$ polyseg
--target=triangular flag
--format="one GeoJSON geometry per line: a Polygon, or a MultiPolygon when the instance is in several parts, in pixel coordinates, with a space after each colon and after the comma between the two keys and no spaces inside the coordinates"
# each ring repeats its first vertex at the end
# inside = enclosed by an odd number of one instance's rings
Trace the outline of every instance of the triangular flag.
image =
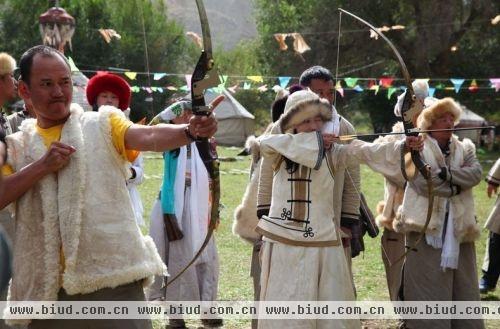
{"type": "Polygon", "coordinates": [[[387,98],[390,99],[394,93],[397,89],[398,88],[390,87],[389,86],[387,94],[387,98]]]}
{"type": "Polygon", "coordinates": [[[151,89],[154,93],[155,92],[157,91],[157,87],[151,87],[151,89]]]}
{"type": "Polygon", "coordinates": [[[377,85],[376,80],[369,80],[368,85],[368,89],[373,90],[374,90],[372,87],[377,85]]]}
{"type": "Polygon", "coordinates": [[[341,80],[337,81],[335,88],[339,93],[342,96],[340,97],[344,97],[344,89],[343,89],[340,81],[341,80]]]}
{"type": "Polygon", "coordinates": [[[157,90],[161,93],[165,92],[164,91],[162,87],[157,87],[157,90]]]}
{"type": "Polygon", "coordinates": [[[72,58],[70,57],[68,57],[68,62],[70,66],[71,72],[78,72],[79,70],[76,66],[72,58]]]}
{"type": "Polygon", "coordinates": [[[469,87],[468,88],[470,92],[475,92],[479,89],[477,83],[475,79],[473,79],[469,87]]]}
{"type": "Polygon", "coordinates": [[[260,92],[266,92],[268,90],[267,85],[263,85],[259,87],[256,89],[260,92]]]}
{"type": "Polygon", "coordinates": [[[286,87],[291,79],[291,77],[278,77],[279,83],[281,87],[282,88],[286,88],[286,87]]]}
{"type": "Polygon", "coordinates": [[[226,89],[228,90],[232,93],[234,93],[232,94],[236,93],[236,90],[240,88],[239,87],[237,83],[236,85],[232,86],[226,89]]]}
{"type": "Polygon", "coordinates": [[[177,89],[179,89],[179,90],[187,92],[189,89],[190,88],[186,85],[183,86],[177,89]]]}
{"type": "Polygon", "coordinates": [[[135,72],[126,72],[124,73],[130,80],[134,80],[136,79],[137,73],[135,72]]]}
{"type": "Polygon", "coordinates": [[[391,87],[392,84],[394,79],[392,78],[381,78],[379,79],[380,83],[379,84],[385,88],[387,88],[391,87]]]}
{"type": "Polygon", "coordinates": [[[246,82],[244,82],[244,84],[243,89],[246,90],[250,89],[251,85],[250,83],[246,82]]]}
{"type": "Polygon", "coordinates": [[[263,80],[262,76],[247,76],[248,79],[255,82],[260,83],[264,82],[263,81],[263,80]]]}
{"type": "Polygon", "coordinates": [[[363,89],[360,85],[356,85],[353,89],[357,92],[362,92],[363,90],[363,89]]]}
{"type": "Polygon", "coordinates": [[[356,84],[358,80],[358,78],[346,78],[343,80],[347,83],[346,84],[349,88],[353,88],[356,84]]]}
{"type": "Polygon", "coordinates": [[[175,91],[179,89],[178,88],[174,86],[170,86],[172,85],[168,86],[167,85],[166,89],[171,91],[175,91]]]}
{"type": "Polygon", "coordinates": [[[374,90],[374,94],[377,95],[379,91],[380,87],[379,85],[374,85],[370,87],[370,90],[374,90]]]}
{"type": "Polygon", "coordinates": [[[489,80],[492,86],[495,90],[497,93],[500,88],[500,78],[493,78],[489,80]]]}
{"type": "Polygon", "coordinates": [[[429,96],[430,97],[434,97],[434,94],[436,90],[436,88],[431,87],[430,86],[428,90],[429,96]]]}
{"type": "Polygon", "coordinates": [[[191,82],[192,76],[193,75],[187,74],[185,76],[186,83],[189,88],[191,86],[191,82]]]}
{"type": "Polygon", "coordinates": [[[136,93],[140,91],[140,88],[137,86],[132,86],[131,89],[132,92],[136,93]]]}
{"type": "Polygon", "coordinates": [[[219,79],[221,83],[220,82],[219,86],[223,85],[221,86],[225,86],[226,82],[227,82],[228,76],[226,75],[219,75],[219,79]]]}
{"type": "Polygon", "coordinates": [[[156,80],[157,81],[161,79],[167,75],[166,73],[155,73],[153,77],[155,81],[156,80]]]}
{"type": "Polygon", "coordinates": [[[455,92],[458,93],[461,87],[465,80],[466,79],[451,79],[449,80],[453,83],[455,92]]]}

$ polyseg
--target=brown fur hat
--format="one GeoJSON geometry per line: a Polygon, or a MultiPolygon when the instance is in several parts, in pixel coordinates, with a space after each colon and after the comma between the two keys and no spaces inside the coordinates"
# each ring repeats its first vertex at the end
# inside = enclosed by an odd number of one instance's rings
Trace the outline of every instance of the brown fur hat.
{"type": "Polygon", "coordinates": [[[290,133],[296,125],[301,123],[305,120],[316,117],[319,114],[325,122],[332,119],[332,110],[331,106],[327,100],[321,98],[314,93],[308,90],[301,90],[289,95],[286,103],[284,112],[281,117],[280,121],[281,131],[284,133],[290,133]]]}
{"type": "Polygon", "coordinates": [[[451,113],[453,116],[455,121],[455,125],[459,122],[460,116],[462,112],[460,105],[451,98],[447,97],[440,100],[438,100],[428,107],[423,110],[419,116],[417,120],[417,126],[422,130],[427,130],[437,118],[441,117],[444,113],[451,113]]]}

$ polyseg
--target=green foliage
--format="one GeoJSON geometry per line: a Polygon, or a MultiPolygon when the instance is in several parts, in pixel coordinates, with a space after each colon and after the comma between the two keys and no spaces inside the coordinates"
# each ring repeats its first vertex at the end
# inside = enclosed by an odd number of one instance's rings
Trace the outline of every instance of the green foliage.
{"type": "MultiPolygon", "coordinates": [[[[90,77],[97,70],[112,70],[112,68],[124,68],[138,72],[149,72],[186,72],[194,66],[199,51],[184,36],[183,29],[173,21],[167,19],[164,3],[160,0],[136,0],[132,1],[110,0],[88,0],[76,1],[62,0],[59,5],[76,19],[76,28],[72,43],[72,49],[66,49],[66,55],[72,57],[79,68],[90,77]],[[97,31],[101,28],[115,29],[121,36],[121,40],[112,40],[108,45],[97,31]],[[147,43],[148,65],[146,61],[145,43],[147,43]]],[[[5,0],[0,8],[0,43],[3,49],[17,58],[28,48],[41,43],[41,39],[38,24],[38,17],[49,8],[49,1],[5,0]]],[[[166,91],[163,95],[155,92],[153,102],[144,102],[147,92],[133,93],[132,107],[135,118],[150,117],[163,108],[169,95],[166,91]]],[[[148,86],[152,77],[140,74],[132,84],[142,86],[148,86]]]]}
{"type": "MultiPolygon", "coordinates": [[[[339,34],[339,17],[338,7],[344,8],[378,27],[384,26],[405,25],[405,30],[392,30],[384,33],[392,41],[406,63],[411,76],[415,78],[449,78],[457,77],[480,78],[496,77],[498,72],[498,42],[500,30],[489,22],[499,11],[498,1],[467,1],[445,0],[437,2],[429,0],[417,1],[378,0],[372,1],[319,0],[315,1],[299,0],[257,0],[257,19],[260,45],[258,56],[266,75],[299,76],[304,69],[313,65],[321,65],[331,70],[335,76],[338,57],[338,77],[380,77],[385,75],[403,77],[397,59],[384,40],[369,38],[369,28],[346,14],[341,15],[341,34],[339,34]],[[273,34],[300,32],[311,49],[300,56],[294,53],[291,38],[287,39],[288,51],[280,51],[273,34]],[[450,51],[453,45],[458,46],[458,52],[450,51]]],[[[353,102],[346,110],[368,110],[375,130],[391,125],[395,96],[388,102],[383,99],[386,95],[385,91],[376,96],[366,91],[360,94],[346,94],[345,102],[353,102]]],[[[498,98],[490,88],[473,94],[464,89],[458,94],[447,91],[437,92],[436,97],[452,96],[471,109],[488,118],[498,120],[498,98]]],[[[489,87],[488,81],[478,81],[481,87],[489,87]]]]}

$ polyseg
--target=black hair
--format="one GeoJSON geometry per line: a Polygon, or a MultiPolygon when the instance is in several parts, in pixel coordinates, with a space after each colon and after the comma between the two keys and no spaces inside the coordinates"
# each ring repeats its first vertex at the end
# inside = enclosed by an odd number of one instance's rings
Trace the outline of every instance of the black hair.
{"type": "Polygon", "coordinates": [[[30,84],[31,72],[34,57],[38,54],[44,57],[60,57],[66,64],[71,71],[70,66],[66,58],[62,53],[55,49],[48,46],[43,45],[39,45],[31,48],[26,51],[21,57],[19,62],[20,80],[24,81],[28,85],[30,84]]]}
{"type": "Polygon", "coordinates": [[[285,108],[286,102],[288,98],[286,95],[285,97],[283,97],[274,101],[271,106],[271,113],[272,121],[275,122],[278,120],[283,113],[285,108]]]}
{"type": "Polygon", "coordinates": [[[330,71],[326,68],[321,66],[314,66],[305,70],[301,75],[299,79],[299,83],[300,85],[305,87],[309,87],[313,79],[319,79],[327,82],[329,81],[333,81],[333,76],[330,71]]]}

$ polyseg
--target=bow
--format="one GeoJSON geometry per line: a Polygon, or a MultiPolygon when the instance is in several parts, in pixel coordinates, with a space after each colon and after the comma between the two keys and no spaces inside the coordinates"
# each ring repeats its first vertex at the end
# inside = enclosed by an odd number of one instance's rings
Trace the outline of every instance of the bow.
{"type": "MultiPolygon", "coordinates": [[[[418,101],[412,86],[410,75],[403,59],[394,45],[386,36],[370,23],[363,19],[339,7],[339,11],[348,15],[368,26],[374,32],[387,42],[398,60],[404,79],[407,88],[401,111],[401,115],[406,136],[417,136],[419,133],[416,127],[416,119],[423,109],[423,105],[418,101]]],[[[408,181],[413,180],[417,173],[416,168],[426,180],[427,184],[428,202],[428,206],[425,224],[413,246],[406,246],[407,249],[404,254],[399,257],[391,266],[397,263],[405,257],[410,250],[416,250],[415,247],[421,241],[424,236],[430,221],[432,213],[434,197],[433,196],[433,187],[431,177],[431,168],[421,157],[419,151],[411,150],[411,160],[414,167],[408,172],[406,162],[402,160],[401,168],[404,178],[408,181]]]]}
{"type": "MultiPolygon", "coordinates": [[[[217,69],[212,56],[212,50],[211,39],[207,15],[202,0],[196,0],[199,15],[201,24],[203,41],[203,49],[194,70],[191,80],[191,88],[192,110],[195,115],[209,115],[212,110],[210,106],[206,106],[204,95],[206,89],[217,86],[219,82],[217,69]]],[[[209,226],[206,236],[201,246],[192,259],[175,277],[168,281],[167,286],[174,282],[178,278],[191,266],[202,253],[210,240],[219,220],[220,183],[219,168],[219,163],[216,152],[211,146],[207,138],[196,140],[196,145],[211,180],[211,199],[212,203],[209,226]]]]}

